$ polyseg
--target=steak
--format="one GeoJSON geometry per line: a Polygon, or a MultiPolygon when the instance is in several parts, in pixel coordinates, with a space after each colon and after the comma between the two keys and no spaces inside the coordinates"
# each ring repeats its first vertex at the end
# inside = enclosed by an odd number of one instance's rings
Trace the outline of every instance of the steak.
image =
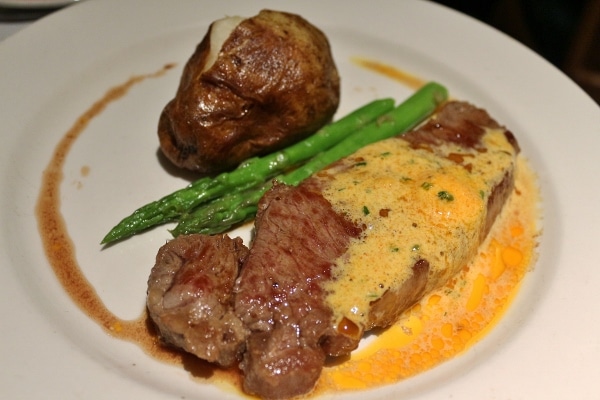
{"type": "Polygon", "coordinates": [[[324,294],[321,281],[330,279],[332,261],[343,254],[349,245],[350,239],[359,235],[361,230],[336,212],[318,190],[318,186],[308,183],[296,188],[278,184],[261,199],[255,224],[256,233],[245,268],[241,272],[236,289],[235,312],[251,332],[241,367],[245,375],[244,390],[267,398],[290,397],[303,393],[313,386],[320,373],[325,360],[326,352],[320,342],[332,335],[331,328],[332,311],[324,305],[324,294]]]}
{"type": "Polygon", "coordinates": [[[164,341],[195,355],[200,358],[224,366],[233,365],[244,348],[248,330],[233,312],[233,289],[241,264],[245,260],[248,250],[239,238],[232,239],[227,236],[212,236],[192,235],[179,237],[162,246],[158,253],[148,281],[147,308],[164,341]]]}
{"type": "MultiPolygon", "coordinates": [[[[371,145],[308,179],[297,187],[276,184],[260,201],[255,222],[255,234],[249,252],[241,257],[221,254],[217,256],[244,260],[235,284],[225,301],[219,301],[219,313],[235,320],[237,339],[235,349],[244,377],[243,387],[246,392],[265,398],[286,398],[308,393],[314,387],[328,356],[346,355],[357,347],[365,331],[394,324],[403,312],[420,300],[424,294],[444,284],[474,256],[513,190],[515,158],[519,150],[514,136],[495,121],[485,111],[463,102],[448,102],[423,126],[402,136],[371,145]]],[[[201,234],[171,241],[197,240],[210,245],[201,234]]],[[[222,317],[214,317],[212,322],[219,328],[222,317]]],[[[198,329],[213,329],[211,321],[198,329]]],[[[184,307],[182,322],[191,314],[184,307]]],[[[174,335],[160,330],[167,340],[174,335]]],[[[196,333],[202,343],[206,335],[196,333]]],[[[201,267],[201,274],[213,273],[201,267]]],[[[204,257],[203,263],[215,262],[204,257]]],[[[154,269],[166,268],[157,264],[154,269]]]]}

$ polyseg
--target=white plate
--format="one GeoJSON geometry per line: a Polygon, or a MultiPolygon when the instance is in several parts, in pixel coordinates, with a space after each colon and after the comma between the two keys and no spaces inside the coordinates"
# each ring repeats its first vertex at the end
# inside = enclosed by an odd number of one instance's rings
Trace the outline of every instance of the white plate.
{"type": "Polygon", "coordinates": [[[156,71],[166,63],[177,62],[179,66],[160,78],[144,81],[97,117],[74,145],[67,161],[62,189],[62,208],[83,269],[109,308],[125,319],[137,317],[143,307],[146,281],[157,248],[169,235],[161,228],[103,251],[97,243],[111,225],[135,207],[186,184],[183,179],[167,174],[157,161],[156,121],[162,107],[174,94],[181,68],[205,32],[210,21],[228,15],[250,16],[265,7],[298,12],[323,29],[330,38],[344,83],[340,115],[374,97],[392,95],[400,100],[410,94],[407,88],[352,65],[349,57],[362,56],[385,62],[445,84],[454,96],[487,108],[492,115],[515,132],[539,176],[544,198],[544,230],[539,259],[507,315],[491,334],[465,354],[415,378],[377,390],[343,396],[348,398],[473,399],[597,399],[600,395],[597,366],[600,359],[600,317],[599,186],[596,174],[600,144],[600,109],[575,84],[535,54],[505,36],[473,20],[431,3],[415,1],[374,1],[343,5],[336,1],[229,1],[91,0],[60,11],[0,43],[0,76],[2,144],[0,148],[0,247],[1,289],[0,394],[2,398],[92,399],[139,398],[146,399],[236,397],[213,386],[196,384],[186,371],[152,360],[134,345],[111,338],[74,306],[57,282],[42,251],[33,211],[43,172],[57,143],[78,117],[109,88],[135,75],[156,71]],[[91,167],[87,178],[80,175],[82,164],[91,167]]]}

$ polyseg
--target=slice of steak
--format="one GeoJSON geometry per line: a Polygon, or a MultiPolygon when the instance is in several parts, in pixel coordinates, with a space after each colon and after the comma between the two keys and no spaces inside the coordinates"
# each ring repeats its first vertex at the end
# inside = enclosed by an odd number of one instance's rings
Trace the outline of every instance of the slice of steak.
{"type": "Polygon", "coordinates": [[[181,348],[203,359],[224,366],[230,366],[238,361],[244,348],[248,330],[233,311],[233,288],[241,265],[249,252],[240,238],[231,239],[227,236],[188,235],[179,237],[162,246],[159,251],[148,281],[147,308],[164,341],[171,345],[181,348]]]}
{"type": "Polygon", "coordinates": [[[356,348],[364,332],[375,327],[385,327],[395,322],[402,312],[420,300],[425,293],[447,282],[476,252],[513,188],[513,166],[518,147],[511,133],[504,130],[484,111],[462,102],[450,102],[440,109],[436,117],[404,138],[369,146],[311,178],[296,188],[277,185],[262,198],[255,224],[256,232],[250,252],[236,284],[235,314],[250,331],[241,367],[244,373],[244,391],[266,398],[286,398],[310,392],[319,376],[327,355],[343,355],[356,348]],[[351,274],[345,264],[356,265],[361,244],[380,240],[376,233],[377,224],[383,225],[393,213],[407,213],[406,226],[390,227],[386,236],[394,238],[396,234],[410,242],[388,247],[388,253],[407,246],[413,247],[414,255],[399,266],[393,262],[386,268],[392,280],[366,282],[382,273],[371,269],[379,258],[389,257],[383,252],[370,254],[351,274]],[[432,171],[422,170],[417,175],[382,175],[377,171],[361,169],[376,158],[392,162],[398,143],[401,152],[411,154],[398,162],[429,164],[432,171]],[[422,229],[422,225],[431,225],[448,237],[461,236],[460,246],[451,241],[438,243],[431,249],[430,243],[416,244],[412,242],[410,230],[422,229]],[[458,201],[467,196],[470,203],[481,205],[469,208],[465,221],[442,207],[460,205],[458,201]],[[351,185],[361,189],[378,209],[370,208],[359,200],[344,197],[351,185]],[[478,191],[461,187],[461,181],[472,179],[488,183],[478,191]],[[366,304],[346,307],[344,301],[352,296],[371,299],[366,304]],[[398,189],[398,201],[379,205],[391,192],[395,195],[398,189]],[[455,198],[443,185],[456,189],[456,203],[450,204],[455,198]],[[501,165],[493,165],[493,156],[504,157],[501,165]],[[500,134],[488,135],[485,128],[500,130],[500,134]],[[337,293],[343,297],[340,306],[334,298],[337,293]],[[395,280],[393,275],[403,275],[402,280],[395,280]],[[456,179],[447,171],[453,171],[459,175],[456,179]]]}
{"type": "Polygon", "coordinates": [[[286,398],[301,394],[313,386],[320,374],[326,354],[320,343],[331,328],[332,311],[324,305],[321,281],[329,279],[333,260],[342,255],[347,248],[351,238],[359,236],[361,230],[333,211],[316,186],[308,184],[295,188],[278,184],[262,198],[256,220],[256,236],[236,287],[235,311],[246,327],[252,331],[242,365],[245,377],[244,388],[247,392],[258,394],[264,398],[286,398]]]}

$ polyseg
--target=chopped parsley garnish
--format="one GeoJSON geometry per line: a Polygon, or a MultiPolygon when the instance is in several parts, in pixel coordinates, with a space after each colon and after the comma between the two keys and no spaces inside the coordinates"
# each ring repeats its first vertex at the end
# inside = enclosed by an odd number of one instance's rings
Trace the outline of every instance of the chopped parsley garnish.
{"type": "Polygon", "coordinates": [[[423,189],[428,190],[433,186],[433,184],[429,182],[423,182],[423,184],[421,186],[423,189]]]}
{"type": "Polygon", "coordinates": [[[437,193],[438,198],[444,201],[448,201],[449,202],[454,200],[454,199],[453,195],[446,191],[441,191],[437,193]]]}
{"type": "Polygon", "coordinates": [[[367,206],[363,206],[363,213],[365,216],[370,214],[370,211],[367,206]]]}

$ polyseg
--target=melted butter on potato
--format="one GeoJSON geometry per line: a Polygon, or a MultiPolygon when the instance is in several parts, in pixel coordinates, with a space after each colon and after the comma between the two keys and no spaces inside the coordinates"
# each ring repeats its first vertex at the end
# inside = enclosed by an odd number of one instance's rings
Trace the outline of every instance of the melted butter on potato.
{"type": "Polygon", "coordinates": [[[485,225],[487,200],[492,189],[505,175],[499,171],[511,170],[515,160],[515,151],[506,138],[503,130],[487,130],[482,139],[488,151],[484,152],[449,144],[429,149],[414,149],[404,140],[395,138],[379,142],[362,149],[351,157],[355,165],[330,169],[327,173],[335,174],[335,179],[331,179],[324,193],[335,209],[366,228],[361,237],[352,241],[347,253],[336,262],[333,279],[326,283],[329,304],[336,314],[335,319],[339,323],[344,317],[368,330],[369,305],[380,298],[388,289],[398,287],[412,275],[412,266],[420,259],[428,260],[430,267],[426,290],[428,292],[449,280],[476,254],[485,225]]]}
{"type": "Polygon", "coordinates": [[[229,37],[233,31],[245,18],[236,16],[234,17],[227,17],[214,22],[210,30],[210,49],[205,61],[205,64],[202,70],[204,72],[211,68],[217,59],[222,46],[229,37]]]}

